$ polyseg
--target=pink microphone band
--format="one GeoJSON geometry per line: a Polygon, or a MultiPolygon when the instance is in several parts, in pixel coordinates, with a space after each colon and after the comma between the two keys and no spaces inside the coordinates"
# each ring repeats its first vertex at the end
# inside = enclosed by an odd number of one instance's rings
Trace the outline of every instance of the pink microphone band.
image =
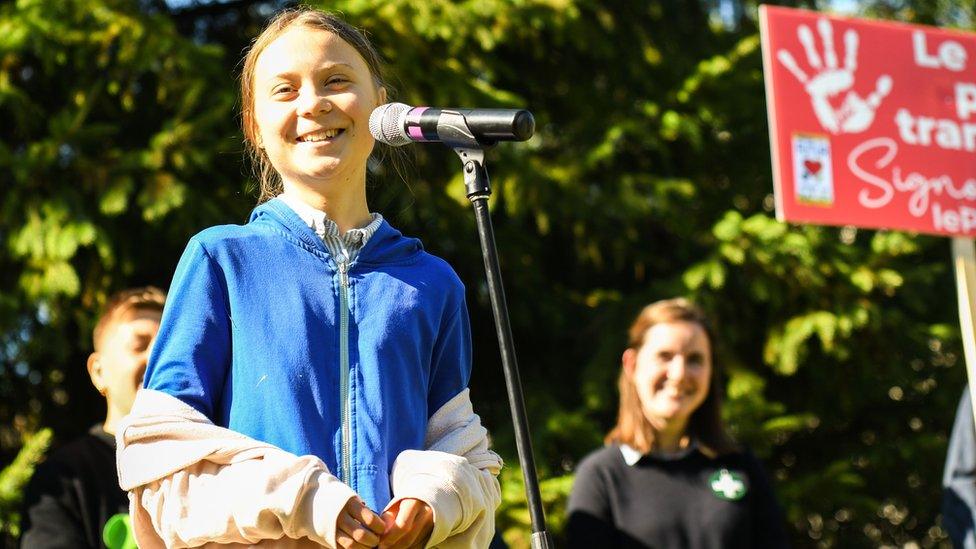
{"type": "Polygon", "coordinates": [[[405,123],[408,125],[407,132],[412,139],[420,141],[427,141],[424,136],[420,127],[420,116],[430,107],[415,107],[409,111],[405,118],[405,123]]]}

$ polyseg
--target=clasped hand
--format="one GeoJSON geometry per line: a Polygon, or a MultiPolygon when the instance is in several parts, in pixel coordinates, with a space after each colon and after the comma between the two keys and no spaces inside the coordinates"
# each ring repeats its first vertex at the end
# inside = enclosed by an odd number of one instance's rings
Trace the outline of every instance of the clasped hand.
{"type": "Polygon", "coordinates": [[[399,501],[381,515],[377,515],[358,498],[354,497],[349,500],[337,518],[337,546],[344,549],[361,549],[375,547],[383,549],[406,549],[425,546],[433,528],[433,511],[427,504],[418,499],[408,498],[399,501]]]}

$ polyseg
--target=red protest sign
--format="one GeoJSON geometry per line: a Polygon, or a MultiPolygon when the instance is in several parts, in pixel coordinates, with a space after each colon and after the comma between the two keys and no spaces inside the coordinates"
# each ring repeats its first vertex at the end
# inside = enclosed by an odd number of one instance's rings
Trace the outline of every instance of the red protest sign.
{"type": "Polygon", "coordinates": [[[956,236],[976,236],[976,35],[921,26],[833,17],[802,10],[764,6],[760,10],[764,67],[778,219],[792,222],[899,229],[956,236]]]}

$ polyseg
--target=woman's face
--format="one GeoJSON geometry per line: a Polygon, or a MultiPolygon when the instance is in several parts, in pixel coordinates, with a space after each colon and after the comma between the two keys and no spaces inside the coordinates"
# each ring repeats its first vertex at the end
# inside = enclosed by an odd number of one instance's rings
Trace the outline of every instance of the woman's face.
{"type": "Polygon", "coordinates": [[[623,366],[634,383],[645,416],[656,429],[663,429],[678,426],[683,431],[692,413],[702,404],[708,393],[712,370],[710,343],[703,327],[695,322],[680,321],[655,324],[645,333],[643,345],[638,350],[628,349],[623,355],[623,366]]]}
{"type": "Polygon", "coordinates": [[[256,61],[254,77],[254,116],[257,126],[258,143],[286,184],[302,184],[324,192],[334,192],[334,184],[362,184],[365,180],[365,165],[375,142],[367,129],[370,112],[385,100],[385,90],[377,87],[366,62],[352,46],[331,32],[304,26],[296,26],[284,32],[261,53],[256,61]]]}

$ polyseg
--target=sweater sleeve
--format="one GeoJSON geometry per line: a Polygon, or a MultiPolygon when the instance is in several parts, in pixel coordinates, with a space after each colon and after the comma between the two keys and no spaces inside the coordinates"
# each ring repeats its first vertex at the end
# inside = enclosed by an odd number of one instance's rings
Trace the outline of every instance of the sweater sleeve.
{"type": "Polygon", "coordinates": [[[218,266],[201,243],[195,237],[189,243],[177,267],[169,292],[161,324],[146,371],[144,386],[176,397],[214,421],[219,410],[219,401],[231,357],[231,320],[225,279],[218,266]]]}
{"type": "Polygon", "coordinates": [[[228,464],[219,464],[204,460],[161,479],[133,490],[132,516],[145,516],[155,533],[166,547],[192,547],[211,542],[250,544],[287,537],[293,539],[306,538],[325,547],[336,547],[336,524],[339,514],[347,501],[357,495],[351,489],[329,473],[320,460],[311,456],[298,457],[282,452],[228,464]]]}
{"type": "Polygon", "coordinates": [[[501,501],[500,486],[496,478],[502,466],[500,457],[489,449],[487,432],[481,425],[479,416],[473,412],[469,397],[469,391],[465,389],[439,409],[429,420],[424,451],[408,450],[401,452],[394,464],[391,477],[394,498],[387,508],[406,498],[415,498],[428,504],[434,513],[434,526],[426,547],[455,548],[488,547],[495,530],[494,513],[501,501]]]}
{"type": "Polygon", "coordinates": [[[784,515],[777,501],[770,481],[764,469],[758,459],[747,451],[746,456],[748,464],[753,496],[752,504],[753,508],[753,523],[754,547],[768,549],[778,549],[788,547],[784,515]]]}
{"type": "Polygon", "coordinates": [[[342,508],[356,493],[331,474],[319,457],[297,456],[240,434],[214,425],[190,406],[167,394],[143,389],[117,432],[119,477],[122,488],[130,490],[130,515],[139,546],[144,548],[197,546],[210,542],[252,544],[286,537],[294,539],[306,538],[326,547],[335,547],[336,521],[342,508]]]}
{"type": "Polygon", "coordinates": [[[614,523],[613,514],[605,480],[595,454],[583,461],[577,470],[567,507],[568,516],[566,530],[567,548],[614,547],[619,546],[619,533],[614,523]]]}
{"type": "Polygon", "coordinates": [[[464,288],[458,281],[453,293],[455,306],[446,308],[449,312],[440,325],[432,349],[427,400],[429,415],[423,450],[405,450],[397,456],[391,472],[392,499],[387,509],[408,498],[418,499],[429,505],[433,511],[434,525],[426,546],[445,548],[488,547],[494,532],[494,513],[501,501],[500,488],[497,478],[502,464],[501,460],[489,447],[487,430],[482,426],[478,415],[474,413],[467,388],[471,371],[471,339],[468,313],[464,299],[464,288]]]}

